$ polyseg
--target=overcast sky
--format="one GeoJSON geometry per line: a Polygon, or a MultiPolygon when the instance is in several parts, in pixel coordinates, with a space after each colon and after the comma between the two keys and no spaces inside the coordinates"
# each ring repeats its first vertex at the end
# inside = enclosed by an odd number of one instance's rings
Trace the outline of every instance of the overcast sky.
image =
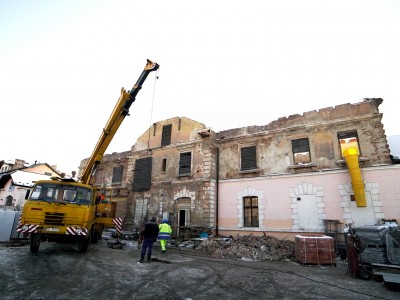
{"type": "Polygon", "coordinates": [[[130,110],[130,117],[125,119],[106,153],[127,151],[152,123],[177,116],[196,120],[217,131],[254,125],[263,125],[282,117],[336,105],[359,102],[366,98],[384,98],[380,110],[383,114],[383,123],[387,136],[399,134],[400,66],[400,1],[307,1],[232,1],[164,1],[92,1],[76,0],[60,1],[0,0],[0,119],[1,123],[0,148],[0,160],[23,159],[30,163],[36,161],[58,166],[59,170],[68,173],[77,170],[81,160],[90,156],[120,94],[121,86],[129,90],[137,80],[148,59],[160,64],[159,79],[155,79],[155,72],[148,77],[130,110]]]}

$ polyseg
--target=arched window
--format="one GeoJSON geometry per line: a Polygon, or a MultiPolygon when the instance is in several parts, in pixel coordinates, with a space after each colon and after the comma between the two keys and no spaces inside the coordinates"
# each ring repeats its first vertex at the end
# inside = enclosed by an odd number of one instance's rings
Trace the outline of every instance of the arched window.
{"type": "Polygon", "coordinates": [[[5,205],[8,206],[13,206],[13,197],[10,195],[9,194],[6,198],[6,202],[5,205]]]}

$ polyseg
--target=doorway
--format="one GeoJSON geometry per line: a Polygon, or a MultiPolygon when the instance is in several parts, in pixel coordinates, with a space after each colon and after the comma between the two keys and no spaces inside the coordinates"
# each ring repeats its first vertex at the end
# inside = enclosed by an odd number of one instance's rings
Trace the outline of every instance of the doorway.
{"type": "Polygon", "coordinates": [[[298,213],[298,222],[299,228],[307,230],[312,229],[316,230],[315,229],[319,228],[318,218],[317,203],[315,195],[301,195],[297,201],[298,213]]]}
{"type": "Polygon", "coordinates": [[[179,212],[179,217],[178,221],[179,227],[182,227],[187,225],[189,220],[188,219],[189,211],[185,209],[180,209],[179,212]]]}

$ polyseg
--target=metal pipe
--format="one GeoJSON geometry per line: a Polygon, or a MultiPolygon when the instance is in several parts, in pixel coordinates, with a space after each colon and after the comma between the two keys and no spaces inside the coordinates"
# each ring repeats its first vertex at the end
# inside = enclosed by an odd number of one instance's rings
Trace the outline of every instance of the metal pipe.
{"type": "Polygon", "coordinates": [[[217,146],[217,150],[216,169],[216,228],[216,236],[220,235],[219,234],[218,232],[219,218],[219,208],[218,210],[219,204],[219,149],[217,146]]]}

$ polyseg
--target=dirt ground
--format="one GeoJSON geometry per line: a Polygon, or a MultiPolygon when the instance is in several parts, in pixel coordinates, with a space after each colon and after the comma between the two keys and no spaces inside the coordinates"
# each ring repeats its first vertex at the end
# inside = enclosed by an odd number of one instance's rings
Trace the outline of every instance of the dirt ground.
{"type": "Polygon", "coordinates": [[[153,258],[150,263],[139,264],[140,251],[136,242],[128,240],[122,249],[113,249],[102,239],[97,245],[90,245],[88,252],[84,254],[78,253],[76,245],[66,244],[42,243],[38,255],[31,254],[28,245],[11,247],[0,243],[0,299],[10,300],[21,299],[191,299],[371,299],[400,299],[400,292],[388,290],[383,283],[372,280],[367,281],[354,278],[347,274],[347,263],[338,261],[336,266],[304,266],[292,261],[273,262],[259,261],[237,261],[212,259],[209,255],[191,250],[182,250],[170,247],[164,255],[160,251],[158,245],[154,249],[153,258]]]}

